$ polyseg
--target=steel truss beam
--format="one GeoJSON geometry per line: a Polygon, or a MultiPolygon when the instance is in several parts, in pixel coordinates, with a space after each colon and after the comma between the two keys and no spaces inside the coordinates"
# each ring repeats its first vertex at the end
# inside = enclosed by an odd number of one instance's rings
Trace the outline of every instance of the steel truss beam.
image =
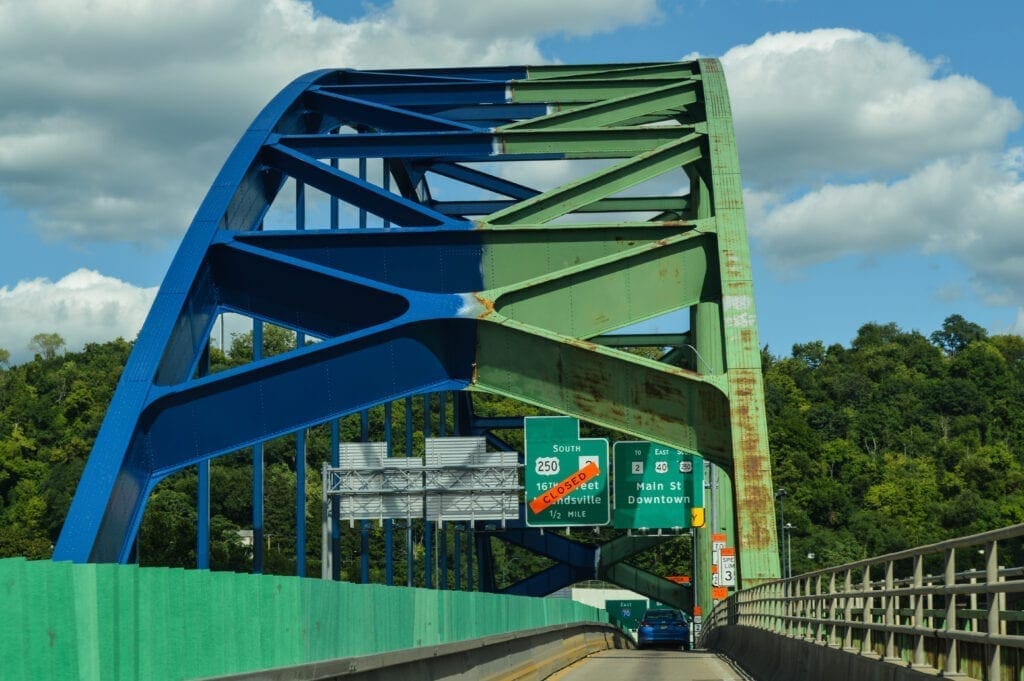
{"type": "MultiPolygon", "coordinates": [[[[492,392],[664,445],[696,451],[729,472],[735,493],[741,578],[746,585],[779,575],[756,325],[737,159],[724,80],[717,60],[674,63],[381,71],[323,70],[299,78],[271,101],[240,140],[205,197],[163,282],[122,376],[55,549],[56,560],[128,561],[148,496],[160,479],[187,466],[405,396],[444,389],[492,392]],[[202,362],[216,318],[230,311],[290,329],[319,342],[207,377],[202,362]],[[640,357],[607,340],[609,335],[642,321],[689,310],[689,325],[666,333],[694,351],[701,361],[671,351],[672,364],[640,357]],[[279,197],[286,183],[295,186],[294,229],[263,229],[282,222],[279,197]],[[556,161],[542,170],[523,170],[522,161],[556,161]]],[[[575,558],[539,581],[569,578],[583,567],[575,558]]]]}

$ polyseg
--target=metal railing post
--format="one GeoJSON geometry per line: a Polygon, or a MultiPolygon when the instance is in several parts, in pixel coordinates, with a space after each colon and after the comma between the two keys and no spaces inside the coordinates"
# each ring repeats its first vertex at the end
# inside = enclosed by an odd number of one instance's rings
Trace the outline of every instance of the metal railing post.
{"type": "Polygon", "coordinates": [[[852,569],[846,569],[844,579],[844,594],[845,592],[843,618],[845,623],[844,634],[843,647],[847,649],[852,649],[853,645],[853,628],[851,625],[853,613],[852,602],[852,569]]]}
{"type": "Polygon", "coordinates": [[[924,666],[925,662],[924,608],[923,579],[923,554],[914,556],[914,572],[913,585],[916,591],[913,596],[914,608],[913,624],[916,631],[914,638],[913,665],[918,666],[924,666]]]}
{"type": "MultiPolygon", "coordinates": [[[[872,623],[873,619],[872,607],[873,605],[873,598],[871,595],[872,588],[870,575],[871,571],[870,565],[865,565],[862,577],[863,606],[862,611],[862,622],[866,625],[872,623]]],[[[863,630],[862,652],[873,652],[872,631],[869,627],[865,626],[863,630]]]]}
{"type": "MultiPolygon", "coordinates": [[[[945,632],[953,632],[957,630],[957,613],[956,598],[954,594],[946,593],[945,624],[945,632]]],[[[958,671],[957,650],[957,640],[953,638],[946,638],[946,658],[944,668],[945,674],[954,674],[958,671]]],[[[952,588],[956,582],[955,557],[955,548],[949,548],[946,552],[943,584],[948,589],[952,588]]]]}
{"type": "Polygon", "coordinates": [[[895,633],[893,628],[896,623],[895,618],[896,611],[895,606],[895,597],[893,593],[894,585],[894,561],[889,559],[886,563],[884,586],[886,593],[884,598],[885,608],[885,617],[884,621],[886,626],[885,637],[884,657],[888,659],[892,659],[896,657],[895,650],[895,633]]]}
{"type": "Polygon", "coordinates": [[[836,573],[831,572],[829,582],[829,594],[827,602],[828,606],[829,632],[826,643],[831,646],[838,640],[838,619],[835,615],[836,600],[834,595],[836,591],[836,573]]]}
{"type": "MultiPolygon", "coordinates": [[[[986,572],[985,579],[988,598],[987,609],[987,631],[990,636],[998,635],[1000,631],[1000,599],[997,593],[991,590],[992,586],[997,584],[999,578],[998,569],[998,543],[995,539],[986,544],[986,572]]],[[[996,681],[1000,678],[1001,660],[1001,647],[998,642],[992,641],[988,644],[988,680],[996,681]]]]}

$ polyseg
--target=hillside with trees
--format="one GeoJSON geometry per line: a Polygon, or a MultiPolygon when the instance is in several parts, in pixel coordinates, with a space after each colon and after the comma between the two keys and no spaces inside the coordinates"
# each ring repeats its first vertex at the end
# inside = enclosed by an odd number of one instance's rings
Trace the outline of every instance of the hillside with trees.
{"type": "MultiPolygon", "coordinates": [[[[788,358],[763,352],[767,414],[776,488],[786,488],[785,519],[791,525],[793,574],[813,567],[838,563],[924,543],[1024,521],[1024,338],[1012,335],[989,335],[983,328],[955,314],[931,335],[904,331],[895,324],[864,324],[848,347],[815,341],[796,345],[788,358]]],[[[33,338],[34,360],[8,367],[9,354],[0,348],[0,556],[49,557],[94,439],[132,344],[122,340],[87,345],[81,352],[67,352],[58,334],[42,333],[33,338]]],[[[186,470],[161,483],[151,497],[140,534],[139,555],[141,564],[191,566],[195,561],[195,472],[186,470]]],[[[247,451],[217,459],[212,469],[212,567],[248,572],[250,561],[237,532],[250,524],[251,475],[247,451]]],[[[269,538],[266,572],[294,573],[294,439],[285,438],[266,444],[266,531],[269,538]]],[[[319,469],[329,455],[329,431],[324,425],[308,432],[308,573],[319,573],[319,469]]],[[[683,571],[689,551],[668,545],[639,559],[639,566],[664,575],[683,571]]],[[[253,338],[247,334],[236,337],[227,352],[211,351],[212,372],[249,361],[253,338]]],[[[510,583],[520,576],[514,566],[538,567],[542,562],[500,547],[500,582],[510,583]]],[[[264,339],[265,357],[293,348],[294,336],[269,327],[264,339]]],[[[519,405],[491,396],[478,396],[478,410],[493,414],[522,413],[519,405]]],[[[358,414],[342,420],[342,440],[358,440],[362,426],[358,414]]],[[[369,437],[383,439],[383,409],[377,408],[368,418],[369,437]]],[[[404,412],[395,409],[395,438],[404,438],[404,412]]],[[[405,582],[403,561],[396,559],[396,582],[405,582]]],[[[383,551],[380,530],[373,531],[374,551],[383,551]]],[[[344,576],[354,577],[354,560],[343,565],[344,576]]],[[[349,536],[345,556],[355,553],[355,537],[349,536]]],[[[421,418],[423,403],[417,398],[415,422],[421,418]]]]}

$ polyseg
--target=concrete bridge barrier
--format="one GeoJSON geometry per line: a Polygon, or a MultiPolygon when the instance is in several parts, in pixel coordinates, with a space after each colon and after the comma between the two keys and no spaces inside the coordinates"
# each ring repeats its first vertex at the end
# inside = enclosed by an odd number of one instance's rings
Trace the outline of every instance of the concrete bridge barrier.
{"type": "Polygon", "coordinates": [[[490,636],[436,646],[428,646],[380,654],[352,657],[235,675],[212,677],[205,681],[334,681],[387,681],[397,679],[410,681],[539,681],[580,659],[600,650],[632,647],[632,641],[620,630],[608,624],[591,623],[557,625],[530,630],[490,636]]]}

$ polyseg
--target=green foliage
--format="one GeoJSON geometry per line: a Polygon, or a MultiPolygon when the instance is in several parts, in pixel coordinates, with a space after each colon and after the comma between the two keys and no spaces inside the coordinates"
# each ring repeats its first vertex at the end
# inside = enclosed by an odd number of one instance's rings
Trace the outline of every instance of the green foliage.
{"type": "Polygon", "coordinates": [[[902,330],[895,324],[865,324],[848,349],[814,342],[794,346],[791,358],[772,357],[765,365],[766,400],[775,485],[787,488],[785,519],[792,524],[794,572],[1024,521],[1024,339],[1017,336],[989,336],[984,329],[954,314],[930,337],[902,330]]]}
{"type": "Polygon", "coordinates": [[[43,359],[49,360],[54,358],[65,348],[65,341],[58,333],[39,333],[32,338],[29,344],[29,348],[39,353],[43,359]]]}
{"type": "MultiPolygon", "coordinates": [[[[789,538],[795,572],[1024,521],[1024,337],[989,334],[955,314],[930,336],[901,330],[896,324],[865,324],[849,348],[815,341],[794,345],[790,357],[776,357],[764,350],[765,393],[775,486],[787,488],[785,518],[794,526],[789,538]]],[[[23,365],[7,367],[8,354],[0,352],[0,556],[49,557],[131,345],[123,340],[88,345],[81,353],[66,353],[58,334],[38,334],[33,341],[37,356],[23,365]]],[[[242,539],[252,522],[252,452],[249,448],[211,462],[211,568],[220,570],[251,571],[252,551],[242,539]]],[[[142,565],[194,566],[197,472],[188,469],[163,480],[151,495],[139,532],[138,555],[142,565]]],[[[265,572],[293,575],[295,568],[295,435],[264,443],[265,572]]],[[[425,413],[429,414],[429,435],[455,434],[455,409],[450,396],[444,405],[437,395],[399,400],[338,421],[341,441],[385,440],[385,410],[391,413],[393,452],[422,457],[425,413]],[[411,438],[406,435],[407,412],[412,416],[411,438]]],[[[327,424],[307,430],[307,573],[320,574],[320,467],[331,458],[331,428],[327,424]]],[[[497,585],[506,586],[550,565],[550,561],[492,538],[497,585]]],[[[632,565],[656,574],[687,574],[691,558],[689,541],[677,540],[631,558],[632,565]]],[[[226,353],[211,347],[210,371],[226,371],[252,360],[252,333],[235,335],[226,353]]],[[[493,395],[473,394],[473,410],[483,416],[505,417],[539,413],[536,409],[493,395]]],[[[358,580],[360,529],[343,528],[341,575],[358,580]]],[[[265,324],[262,356],[271,357],[295,349],[295,333],[265,324]]],[[[383,581],[384,529],[374,522],[368,531],[373,581],[383,581]]],[[[395,583],[406,584],[406,521],[395,521],[395,583]]],[[[425,537],[422,520],[411,521],[415,565],[412,581],[422,584],[425,537]]],[[[602,528],[599,532],[573,530],[572,539],[586,543],[608,541],[616,531],[602,528]]],[[[450,562],[457,531],[465,554],[473,553],[472,538],[453,525],[447,535],[450,562]]],[[[523,448],[521,429],[495,431],[513,450],[523,448]]],[[[581,433],[587,437],[627,438],[584,423],[581,433]]]]}

